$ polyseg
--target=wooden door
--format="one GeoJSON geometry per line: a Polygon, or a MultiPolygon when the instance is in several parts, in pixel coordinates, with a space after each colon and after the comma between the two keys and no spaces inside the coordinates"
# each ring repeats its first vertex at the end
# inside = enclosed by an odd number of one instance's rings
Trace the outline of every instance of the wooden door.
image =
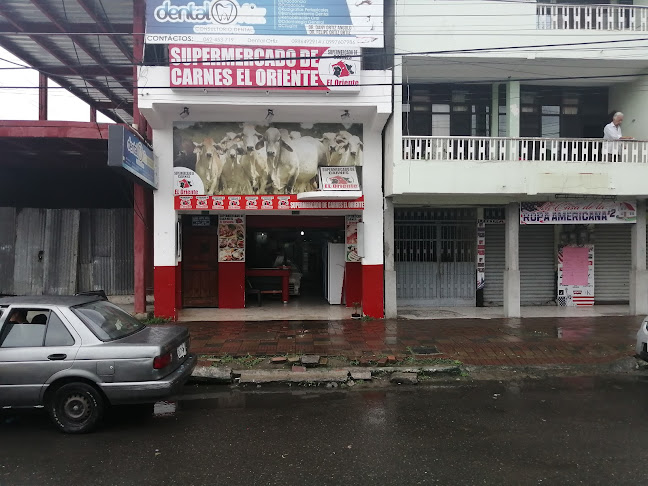
{"type": "Polygon", "coordinates": [[[183,274],[182,291],[184,307],[218,307],[218,239],[216,228],[206,227],[208,228],[189,228],[184,237],[183,246],[183,260],[182,264],[183,274]]]}

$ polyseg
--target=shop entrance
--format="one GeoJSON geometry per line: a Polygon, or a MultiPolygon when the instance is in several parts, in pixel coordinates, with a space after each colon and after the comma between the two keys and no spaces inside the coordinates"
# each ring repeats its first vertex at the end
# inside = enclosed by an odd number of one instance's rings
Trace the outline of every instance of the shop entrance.
{"type": "Polygon", "coordinates": [[[300,306],[316,305],[341,304],[345,262],[344,249],[344,234],[345,220],[343,216],[324,217],[296,216],[251,215],[247,217],[246,251],[246,299],[247,307],[251,308],[257,305],[258,293],[261,293],[261,304],[266,305],[282,300],[281,288],[282,276],[273,276],[273,269],[289,269],[289,305],[297,302],[300,306]]]}
{"type": "Polygon", "coordinates": [[[183,307],[218,307],[218,216],[192,216],[182,218],[183,226],[182,287],[183,307]]]}

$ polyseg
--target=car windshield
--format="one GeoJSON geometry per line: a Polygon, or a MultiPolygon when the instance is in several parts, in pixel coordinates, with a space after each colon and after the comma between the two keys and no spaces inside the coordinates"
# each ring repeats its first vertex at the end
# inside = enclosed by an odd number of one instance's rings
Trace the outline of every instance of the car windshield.
{"type": "Polygon", "coordinates": [[[118,307],[108,302],[102,301],[98,301],[74,307],[72,309],[96,336],[103,341],[110,341],[122,338],[132,334],[142,329],[145,325],[118,307]]]}

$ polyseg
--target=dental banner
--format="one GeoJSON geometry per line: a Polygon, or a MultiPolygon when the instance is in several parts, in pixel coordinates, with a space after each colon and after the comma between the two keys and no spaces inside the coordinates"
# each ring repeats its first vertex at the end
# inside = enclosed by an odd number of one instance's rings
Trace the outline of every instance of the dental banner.
{"type": "Polygon", "coordinates": [[[145,42],[149,44],[224,44],[255,45],[259,44],[280,45],[337,46],[356,46],[364,48],[382,48],[384,44],[383,0],[256,0],[252,2],[241,2],[237,0],[148,0],[146,11],[146,29],[145,42]]]}
{"type": "Polygon", "coordinates": [[[204,88],[233,88],[334,91],[349,91],[356,92],[360,90],[360,48],[341,48],[316,47],[243,46],[170,45],[169,49],[170,73],[170,87],[175,88],[199,87],[204,88]]]}
{"type": "Polygon", "coordinates": [[[636,202],[618,201],[584,201],[566,202],[554,201],[552,202],[525,202],[520,204],[520,224],[599,224],[622,223],[636,223],[636,202]]]}

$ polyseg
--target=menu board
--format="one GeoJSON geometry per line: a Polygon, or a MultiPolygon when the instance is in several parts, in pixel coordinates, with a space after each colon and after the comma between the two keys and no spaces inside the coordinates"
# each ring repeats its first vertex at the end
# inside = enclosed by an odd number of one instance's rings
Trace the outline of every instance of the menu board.
{"type": "Polygon", "coordinates": [[[346,218],[345,245],[345,262],[360,262],[361,258],[358,254],[358,224],[361,220],[361,215],[347,215],[346,218]]]}
{"type": "Polygon", "coordinates": [[[219,234],[219,262],[245,262],[245,215],[239,214],[233,214],[229,215],[219,215],[218,236],[219,234]]]}

